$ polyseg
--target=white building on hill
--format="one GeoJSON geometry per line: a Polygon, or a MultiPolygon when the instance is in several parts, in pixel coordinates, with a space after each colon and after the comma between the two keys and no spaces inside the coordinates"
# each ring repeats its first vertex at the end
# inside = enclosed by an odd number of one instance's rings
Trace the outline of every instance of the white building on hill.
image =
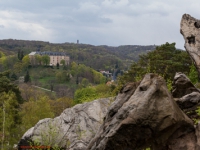
{"type": "Polygon", "coordinates": [[[48,55],[50,58],[50,62],[49,66],[50,65],[56,66],[58,62],[60,66],[61,64],[62,66],[61,61],[61,60],[65,60],[65,64],[67,65],[68,63],[69,65],[70,57],[68,56],[63,52],[52,52],[46,51],[42,52],[38,51],[36,52],[31,52],[29,55],[30,60],[31,64],[36,64],[36,60],[35,56],[38,55],[42,56],[44,55],[48,55]]]}

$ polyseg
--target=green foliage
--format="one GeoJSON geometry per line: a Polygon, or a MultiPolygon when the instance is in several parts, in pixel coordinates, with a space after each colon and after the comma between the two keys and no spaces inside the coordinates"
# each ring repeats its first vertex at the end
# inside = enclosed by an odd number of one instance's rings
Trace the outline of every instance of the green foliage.
{"type": "Polygon", "coordinates": [[[0,51],[0,58],[4,57],[6,55],[4,53],[0,51]]]}
{"type": "MultiPolygon", "coordinates": [[[[35,56],[36,64],[37,64],[41,65],[42,63],[42,56],[37,54],[35,56]]],[[[33,64],[32,62],[31,64],[33,64]]]]}
{"type": "MultiPolygon", "coordinates": [[[[77,64],[74,62],[72,62],[71,65],[71,69],[70,73],[71,71],[72,76],[75,76],[79,78],[82,77],[82,78],[86,78],[90,83],[97,84],[105,83],[106,79],[106,77],[105,77],[99,72],[98,72],[91,68],[86,66],[83,64],[77,64]]],[[[77,82],[78,83],[79,83],[78,79],[77,82]]]]}
{"type": "Polygon", "coordinates": [[[58,70],[59,68],[59,63],[56,64],[57,68],[58,70]]]}
{"type": "Polygon", "coordinates": [[[77,89],[75,92],[74,96],[74,100],[75,104],[86,102],[88,102],[96,99],[109,97],[113,96],[112,93],[112,89],[111,87],[104,84],[102,84],[95,86],[91,87],[91,86],[85,88],[77,89]]]}
{"type": "MultiPolygon", "coordinates": [[[[197,107],[196,111],[195,111],[199,117],[200,115],[200,107],[197,107]]],[[[199,120],[200,119],[193,118],[193,120],[194,124],[198,124],[199,120]]]]}
{"type": "Polygon", "coordinates": [[[19,104],[22,103],[23,103],[23,98],[22,100],[21,94],[17,86],[10,82],[10,81],[8,78],[10,72],[8,71],[6,72],[4,72],[0,73],[0,133],[2,136],[3,132],[2,134],[3,128],[5,132],[4,133],[5,137],[3,141],[1,142],[8,142],[8,140],[10,144],[13,144],[18,142],[16,136],[17,138],[18,133],[17,131],[17,127],[21,122],[21,118],[19,114],[19,104]],[[3,112],[3,108],[4,108],[5,114],[3,112]],[[6,119],[5,120],[5,121],[2,120],[6,119]],[[4,127],[3,125],[4,123],[4,127]]]}
{"type": "Polygon", "coordinates": [[[30,63],[30,59],[28,55],[27,55],[25,56],[24,56],[22,60],[22,64],[24,69],[27,69],[30,63]]]}
{"type": "Polygon", "coordinates": [[[15,81],[16,79],[17,81],[17,75],[13,72],[11,76],[11,80],[15,81]]]}
{"type": "Polygon", "coordinates": [[[190,71],[188,76],[192,83],[195,84],[198,82],[198,73],[196,68],[193,63],[190,67],[190,71]]]}
{"type": "Polygon", "coordinates": [[[58,71],[55,76],[56,76],[56,80],[58,83],[69,82],[70,80],[70,76],[68,72],[64,70],[60,71],[58,71]]]}
{"type": "Polygon", "coordinates": [[[45,129],[46,130],[43,130],[40,134],[40,138],[36,139],[32,142],[30,144],[33,148],[31,149],[36,150],[50,149],[53,150],[60,150],[60,147],[59,149],[57,142],[56,144],[57,140],[57,134],[59,130],[60,129],[56,127],[56,122],[55,124],[51,123],[48,123],[45,129]]]}
{"type": "Polygon", "coordinates": [[[62,59],[60,62],[63,66],[64,68],[65,64],[65,60],[62,59]]]}
{"type": "Polygon", "coordinates": [[[168,79],[167,79],[166,83],[167,83],[168,90],[171,91],[172,89],[172,80],[168,79]]]}
{"type": "Polygon", "coordinates": [[[30,77],[28,69],[24,78],[24,82],[26,83],[30,82],[30,77]]]}
{"type": "Polygon", "coordinates": [[[13,69],[14,64],[19,60],[17,59],[16,55],[11,55],[9,56],[4,56],[0,58],[0,65],[2,65],[3,69],[3,71],[10,69],[13,69]]]}
{"type": "Polygon", "coordinates": [[[4,92],[9,93],[7,92],[12,91],[16,95],[18,103],[23,103],[23,98],[22,100],[21,94],[18,87],[14,84],[10,82],[10,81],[6,76],[10,73],[8,72],[2,72],[4,73],[0,73],[0,94],[4,92]]]}
{"type": "Polygon", "coordinates": [[[129,71],[122,76],[119,80],[120,85],[124,84],[124,83],[136,81],[141,80],[146,73],[156,73],[160,75],[167,80],[169,84],[168,83],[169,87],[173,79],[176,72],[182,72],[186,74],[188,74],[190,70],[190,66],[192,62],[190,58],[186,52],[185,51],[177,50],[175,47],[175,43],[171,44],[167,43],[160,46],[156,47],[156,49],[146,54],[141,55],[139,60],[138,63],[133,63],[129,71]]]}
{"type": "Polygon", "coordinates": [[[3,139],[0,139],[1,143],[3,141],[4,144],[8,142],[8,141],[12,144],[14,144],[16,141],[17,143],[16,136],[17,136],[15,131],[15,127],[16,129],[18,124],[19,125],[21,121],[21,119],[19,115],[19,104],[16,96],[14,92],[10,91],[8,92],[1,92],[0,101],[0,134],[3,135],[4,133],[4,141],[3,139]],[[3,113],[3,109],[4,107],[5,114],[3,113]],[[3,121],[4,120],[6,121],[3,121]]]}
{"type": "Polygon", "coordinates": [[[24,56],[24,52],[19,50],[18,53],[18,59],[21,60],[22,60],[24,56]]]}
{"type": "Polygon", "coordinates": [[[97,92],[95,88],[93,87],[86,87],[88,88],[84,88],[76,90],[74,97],[74,101],[76,104],[90,101],[96,99],[97,99],[97,92]]]}
{"type": "Polygon", "coordinates": [[[73,100],[69,98],[65,97],[63,97],[56,100],[53,100],[49,101],[51,108],[51,109],[55,116],[59,116],[66,108],[68,108],[72,107],[73,103],[73,100]]]}
{"type": "Polygon", "coordinates": [[[48,64],[49,66],[50,61],[50,57],[47,55],[43,55],[41,59],[42,59],[43,64],[47,66],[48,64]]]}
{"type": "Polygon", "coordinates": [[[40,120],[46,118],[50,118],[54,117],[54,113],[52,112],[51,107],[49,102],[49,98],[46,96],[42,96],[38,98],[37,101],[31,100],[31,99],[27,102],[26,102],[21,105],[21,109],[20,114],[22,118],[22,123],[21,130],[24,132],[33,126],[40,120]]]}
{"type": "Polygon", "coordinates": [[[81,87],[86,87],[90,84],[89,83],[88,79],[84,78],[83,78],[81,82],[81,87]]]}
{"type": "Polygon", "coordinates": [[[96,70],[98,69],[107,70],[114,69],[115,65],[118,60],[118,65],[120,69],[124,68],[127,70],[130,65],[131,65],[133,61],[137,61],[139,57],[139,54],[145,53],[154,49],[155,45],[142,46],[138,45],[128,45],[115,47],[111,46],[96,46],[85,44],[66,43],[60,44],[55,44],[47,42],[38,41],[34,41],[14,40],[10,39],[8,40],[0,40],[0,47],[3,49],[0,49],[3,52],[7,55],[9,54],[10,55],[17,52],[19,50],[24,52],[24,54],[27,54],[34,51],[38,50],[38,48],[42,51],[56,51],[65,52],[70,56],[70,60],[79,63],[87,65],[85,66],[90,66],[96,70]]]}
{"type": "Polygon", "coordinates": [[[16,62],[13,67],[13,72],[19,75],[23,70],[23,66],[22,62],[16,62]]]}

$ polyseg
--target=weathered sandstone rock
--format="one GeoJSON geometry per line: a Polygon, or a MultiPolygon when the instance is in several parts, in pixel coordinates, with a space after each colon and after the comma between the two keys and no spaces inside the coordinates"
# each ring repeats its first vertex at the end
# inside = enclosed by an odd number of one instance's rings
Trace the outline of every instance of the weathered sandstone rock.
{"type": "Polygon", "coordinates": [[[172,96],[175,98],[180,98],[184,96],[193,92],[199,92],[199,90],[193,85],[188,77],[184,74],[180,72],[177,72],[174,78],[172,85],[172,96]]]}
{"type": "Polygon", "coordinates": [[[176,99],[176,101],[179,106],[182,110],[185,109],[193,108],[194,106],[198,106],[200,103],[200,93],[198,92],[193,92],[191,93],[186,95],[178,99],[176,99]]]}
{"type": "Polygon", "coordinates": [[[18,144],[20,149],[21,146],[30,145],[29,141],[33,141],[38,144],[43,145],[49,145],[53,147],[57,145],[58,147],[67,148],[70,150],[84,150],[88,144],[90,140],[95,134],[103,122],[103,118],[107,112],[107,110],[113,100],[110,98],[105,98],[82,104],[79,104],[71,108],[66,109],[60,116],[53,119],[49,119],[49,118],[41,120],[33,127],[26,132],[18,144]]]}
{"type": "Polygon", "coordinates": [[[200,106],[200,93],[198,89],[194,86],[186,75],[180,72],[176,73],[176,74],[174,78],[173,85],[172,94],[175,99],[175,100],[184,113],[188,115],[187,116],[193,120],[195,120],[200,119],[199,114],[198,116],[196,110],[198,109],[196,108],[200,106]]]}
{"type": "Polygon", "coordinates": [[[200,150],[200,122],[197,123],[199,124],[197,124],[195,129],[196,141],[197,141],[196,144],[196,150],[200,150]]]}
{"type": "MultiPolygon", "coordinates": [[[[150,147],[154,150],[200,150],[200,122],[194,129],[193,121],[185,115],[186,110],[196,109],[200,101],[200,93],[183,73],[177,73],[173,84],[175,97],[181,97],[176,99],[176,103],[167,88],[164,79],[154,74],[147,74],[141,82],[135,83],[128,83],[123,87],[118,95],[115,99],[102,99],[87,103],[77,105],[71,108],[66,109],[60,116],[53,119],[45,119],[41,120],[33,127],[26,132],[20,141],[18,145],[29,145],[29,141],[33,141],[37,142],[41,145],[49,145],[49,142],[53,148],[53,146],[57,145],[67,150],[82,150],[86,149],[91,150],[142,150],[143,148],[150,147]]],[[[187,115],[192,118],[191,115],[187,115]]]]}
{"type": "MultiPolygon", "coordinates": [[[[123,100],[124,103],[119,105],[117,102],[112,103],[105,118],[103,123],[93,139],[91,140],[89,145],[86,149],[91,150],[139,150],[143,148],[151,146],[155,150],[173,150],[182,149],[189,150],[195,149],[195,135],[192,120],[187,117],[180,109],[173,99],[167,88],[165,81],[160,77],[154,74],[147,74],[139,85],[136,90],[133,90],[131,96],[126,97],[125,101],[122,96],[115,99],[123,100]],[[188,143],[184,141],[188,139],[188,143]]],[[[123,88],[121,94],[125,92],[126,87],[123,88]]]]}
{"type": "Polygon", "coordinates": [[[193,60],[194,60],[196,68],[197,68],[200,77],[200,20],[198,20],[192,17],[188,14],[184,14],[181,21],[180,28],[181,28],[180,31],[183,36],[185,40],[185,45],[184,45],[187,51],[193,60]]]}

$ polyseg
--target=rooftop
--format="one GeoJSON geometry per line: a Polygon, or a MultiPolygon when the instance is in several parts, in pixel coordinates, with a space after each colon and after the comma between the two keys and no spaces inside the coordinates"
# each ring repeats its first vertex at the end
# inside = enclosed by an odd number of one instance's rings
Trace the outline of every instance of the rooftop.
{"type": "Polygon", "coordinates": [[[34,54],[43,55],[56,56],[66,56],[66,53],[62,52],[54,52],[46,51],[42,52],[38,51],[36,52],[32,52],[28,55],[36,55],[34,54]]]}

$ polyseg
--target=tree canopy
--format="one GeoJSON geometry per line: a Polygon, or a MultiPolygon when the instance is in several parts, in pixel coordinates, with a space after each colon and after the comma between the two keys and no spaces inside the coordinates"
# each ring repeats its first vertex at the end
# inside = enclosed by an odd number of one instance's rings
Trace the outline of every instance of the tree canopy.
{"type": "Polygon", "coordinates": [[[125,83],[131,81],[136,81],[140,79],[147,73],[156,73],[162,76],[167,80],[173,80],[174,76],[176,72],[182,72],[188,75],[190,71],[190,67],[192,63],[192,62],[186,51],[178,50],[176,48],[174,43],[168,44],[170,43],[167,43],[157,47],[154,51],[151,51],[146,54],[140,55],[140,59],[137,63],[133,63],[131,67],[128,72],[123,75],[125,76],[120,77],[120,81],[121,83],[125,83]]]}
{"type": "Polygon", "coordinates": [[[18,87],[9,80],[7,76],[8,76],[9,72],[2,72],[4,73],[0,73],[0,94],[4,92],[9,93],[7,92],[12,91],[16,95],[18,103],[23,103],[23,98],[22,100],[21,94],[18,87]]]}
{"type": "Polygon", "coordinates": [[[48,55],[43,55],[42,58],[43,65],[44,64],[47,66],[50,62],[50,57],[48,55]]]}

